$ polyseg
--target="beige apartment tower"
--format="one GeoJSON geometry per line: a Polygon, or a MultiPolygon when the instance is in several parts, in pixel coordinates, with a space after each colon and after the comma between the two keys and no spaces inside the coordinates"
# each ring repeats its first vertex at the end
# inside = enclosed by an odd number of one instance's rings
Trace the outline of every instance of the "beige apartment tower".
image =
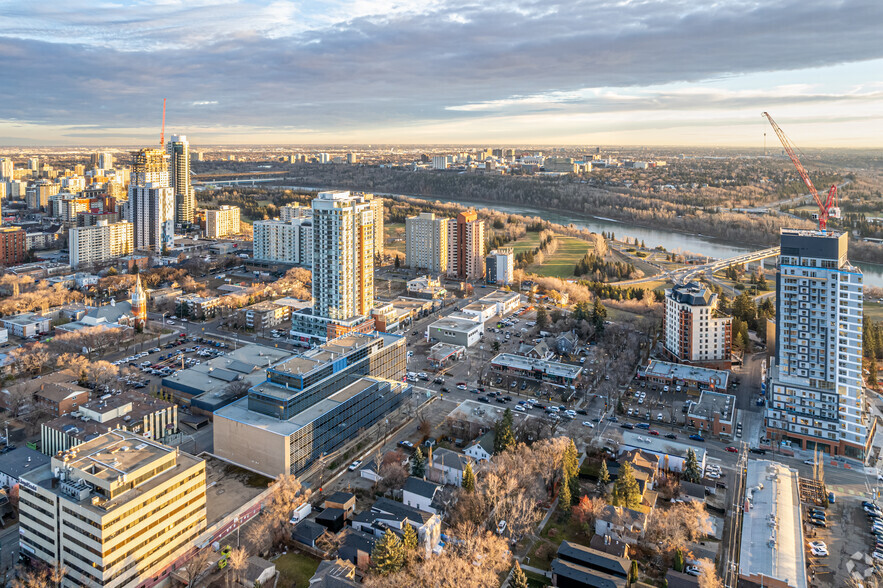
{"type": "Polygon", "coordinates": [[[74,227],[69,230],[69,260],[71,267],[75,269],[109,261],[116,258],[131,254],[134,248],[134,234],[132,222],[124,221],[109,224],[107,220],[99,220],[97,225],[86,227],[74,227]]]}
{"type": "Polygon", "coordinates": [[[22,554],[65,570],[66,574],[60,585],[64,588],[82,587],[135,588],[146,580],[162,576],[174,562],[190,549],[193,541],[206,527],[205,461],[132,433],[117,430],[109,432],[51,458],[51,462],[22,476],[20,486],[20,545],[22,554]]]}
{"type": "Polygon", "coordinates": [[[406,265],[412,269],[425,269],[435,274],[445,273],[448,268],[448,243],[449,227],[454,221],[450,219],[436,218],[435,213],[420,213],[420,215],[406,219],[406,265]]]}
{"type": "Polygon", "coordinates": [[[239,207],[224,205],[218,210],[206,210],[206,229],[205,233],[207,238],[216,239],[229,235],[236,235],[240,233],[240,211],[239,207]]]}
{"type": "Polygon", "coordinates": [[[485,274],[485,259],[484,252],[485,230],[484,221],[479,219],[475,210],[458,213],[457,220],[448,224],[448,275],[463,280],[478,280],[483,278],[485,274]]]}

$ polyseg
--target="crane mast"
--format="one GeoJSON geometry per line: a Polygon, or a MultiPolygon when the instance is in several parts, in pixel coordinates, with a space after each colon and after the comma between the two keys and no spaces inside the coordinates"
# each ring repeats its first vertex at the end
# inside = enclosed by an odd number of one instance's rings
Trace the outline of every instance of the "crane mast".
{"type": "Polygon", "coordinates": [[[807,171],[796,154],[796,148],[790,139],[766,111],[761,114],[767,119],[780,140],[785,150],[814,199],[820,212],[812,217],[818,220],[820,230],[825,231],[828,218],[840,218],[840,210],[837,206],[837,190],[836,185],[832,185],[828,192],[827,199],[823,202],[812,182],[807,171]]]}
{"type": "Polygon", "coordinates": [[[164,97],[163,102],[163,107],[162,124],[161,131],[160,148],[164,148],[164,132],[166,112],[166,100],[164,97]]]}

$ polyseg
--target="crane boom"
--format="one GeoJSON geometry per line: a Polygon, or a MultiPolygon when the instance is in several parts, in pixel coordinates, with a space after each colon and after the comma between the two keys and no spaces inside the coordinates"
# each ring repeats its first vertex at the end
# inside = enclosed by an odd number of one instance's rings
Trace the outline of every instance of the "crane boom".
{"type": "Polygon", "coordinates": [[[165,125],[166,107],[166,100],[164,97],[163,102],[162,128],[161,132],[160,147],[164,149],[164,129],[165,125]]]}
{"type": "Polygon", "coordinates": [[[801,178],[810,191],[820,211],[818,216],[819,226],[821,230],[825,230],[828,217],[838,218],[840,216],[839,212],[839,208],[836,208],[836,186],[832,185],[827,196],[827,200],[823,202],[812,182],[807,171],[798,158],[796,153],[796,149],[790,139],[768,113],[763,111],[762,115],[767,119],[780,140],[786,152],[796,168],[801,178]]]}

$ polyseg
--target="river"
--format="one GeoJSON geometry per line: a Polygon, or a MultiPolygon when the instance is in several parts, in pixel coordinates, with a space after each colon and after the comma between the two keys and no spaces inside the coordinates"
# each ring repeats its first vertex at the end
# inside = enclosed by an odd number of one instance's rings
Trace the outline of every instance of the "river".
{"type": "MultiPolygon", "coordinates": [[[[655,229],[624,222],[581,214],[565,214],[557,211],[493,202],[481,202],[448,198],[409,195],[410,197],[431,201],[449,202],[469,207],[494,209],[503,212],[527,216],[537,216],[545,220],[565,226],[569,224],[595,232],[613,232],[616,238],[628,237],[641,240],[649,247],[663,246],[667,251],[689,253],[720,259],[736,256],[766,247],[762,245],[748,247],[740,246],[712,237],[699,234],[690,234],[664,229],[655,229]]],[[[858,262],[854,262],[863,272],[864,284],[868,286],[883,287],[883,265],[858,262]]],[[[327,188],[296,186],[272,186],[276,188],[298,190],[321,191],[327,188]]],[[[219,182],[214,185],[227,183],[238,184],[257,183],[252,179],[243,179],[232,182],[219,182]]],[[[258,179],[257,182],[277,181],[273,179],[258,179]]],[[[377,193],[378,196],[394,196],[394,194],[377,193]]]]}
{"type": "MultiPolygon", "coordinates": [[[[431,201],[449,202],[477,208],[491,208],[503,212],[528,216],[537,216],[550,222],[567,226],[569,224],[595,232],[613,232],[617,239],[628,237],[641,240],[649,247],[662,246],[667,250],[673,252],[687,252],[719,259],[738,256],[744,253],[764,248],[766,246],[744,247],[699,234],[687,234],[664,229],[655,229],[609,219],[579,214],[564,214],[558,211],[542,210],[525,206],[442,198],[426,198],[413,195],[413,197],[431,201]]],[[[883,287],[883,265],[853,262],[862,269],[865,285],[870,286],[883,287]]]]}

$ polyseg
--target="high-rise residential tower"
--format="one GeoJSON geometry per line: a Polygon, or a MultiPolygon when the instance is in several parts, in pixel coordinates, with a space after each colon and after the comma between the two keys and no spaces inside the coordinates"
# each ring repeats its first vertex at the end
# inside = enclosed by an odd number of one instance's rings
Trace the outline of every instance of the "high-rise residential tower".
{"type": "Polygon", "coordinates": [[[173,187],[175,192],[175,224],[193,223],[195,207],[195,197],[190,178],[190,163],[189,144],[185,135],[172,135],[167,145],[167,151],[170,159],[169,172],[169,185],[173,187]]]}
{"type": "Polygon", "coordinates": [[[460,279],[473,280],[482,279],[485,274],[485,261],[484,252],[485,230],[484,221],[477,218],[477,212],[472,210],[457,214],[456,222],[449,223],[448,248],[448,274],[460,279]]]}
{"type": "Polygon", "coordinates": [[[72,268],[77,269],[81,267],[104,262],[133,253],[134,235],[133,224],[127,221],[110,223],[106,220],[98,220],[95,226],[71,227],[68,235],[69,261],[72,268]]]}
{"type": "Polygon", "coordinates": [[[145,186],[137,185],[130,185],[129,192],[129,198],[124,207],[126,219],[133,224],[136,249],[148,250],[159,252],[172,247],[174,243],[174,197],[172,188],[151,183],[145,186]]]}
{"type": "Polygon", "coordinates": [[[848,237],[845,232],[783,229],[781,235],[781,252],[777,277],[776,357],[769,374],[769,397],[765,415],[767,436],[776,443],[787,442],[792,448],[811,451],[818,450],[828,454],[865,461],[874,435],[875,420],[870,417],[862,380],[862,327],[863,295],[862,272],[847,260],[848,237]]]}
{"type": "Polygon", "coordinates": [[[732,317],[726,316],[718,310],[718,296],[702,283],[692,282],[688,284],[678,285],[665,291],[665,311],[663,317],[663,351],[669,359],[677,362],[722,369],[731,368],[732,317]]]}
{"type": "Polygon", "coordinates": [[[367,316],[373,306],[374,300],[373,274],[374,258],[374,211],[370,201],[361,195],[353,195],[348,192],[322,192],[312,201],[313,215],[313,253],[312,257],[313,269],[312,289],[314,305],[313,311],[316,316],[331,319],[347,319],[357,316],[367,316]]]}
{"type": "Polygon", "coordinates": [[[130,180],[130,185],[134,185],[143,186],[151,183],[161,186],[169,186],[169,170],[168,161],[169,157],[167,153],[160,149],[144,148],[132,153],[133,159],[130,180]]]}
{"type": "Polygon", "coordinates": [[[448,243],[449,225],[455,222],[451,219],[436,218],[435,214],[430,212],[406,219],[406,265],[413,269],[425,269],[437,274],[446,272],[448,268],[448,243]]]}
{"type": "Polygon", "coordinates": [[[206,220],[206,227],[205,234],[207,238],[214,239],[220,238],[229,235],[236,235],[240,233],[240,208],[235,206],[224,205],[217,209],[205,210],[206,220]]]}
{"type": "Polygon", "coordinates": [[[12,158],[0,158],[0,181],[10,181],[14,179],[14,164],[12,158]]]}

